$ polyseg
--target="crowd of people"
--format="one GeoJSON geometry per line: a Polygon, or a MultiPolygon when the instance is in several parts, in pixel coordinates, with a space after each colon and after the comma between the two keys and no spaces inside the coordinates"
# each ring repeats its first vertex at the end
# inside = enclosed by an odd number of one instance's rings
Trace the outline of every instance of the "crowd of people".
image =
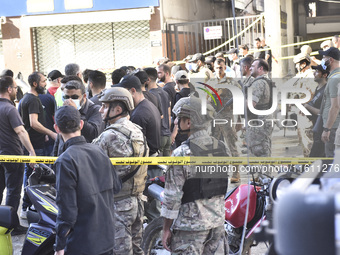
{"type": "MultiPolygon", "coordinates": [[[[40,72],[34,72],[27,77],[30,88],[20,101],[16,102],[18,86],[13,78],[13,72],[7,69],[2,72],[0,79],[0,155],[59,156],[55,164],[58,213],[55,248],[56,254],[92,254],[143,254],[141,246],[144,215],[164,216],[163,246],[174,253],[198,254],[217,254],[227,248],[223,228],[224,216],[223,197],[227,189],[227,177],[206,183],[203,178],[195,178],[189,166],[170,166],[167,170],[163,205],[155,204],[144,209],[143,193],[147,179],[162,175],[163,171],[156,166],[111,165],[109,158],[113,157],[202,156],[240,156],[237,141],[245,136],[243,143],[250,155],[258,157],[271,157],[273,125],[262,120],[273,118],[268,115],[257,115],[247,110],[246,119],[254,122],[250,127],[223,125],[211,127],[212,118],[241,121],[246,116],[233,116],[233,105],[228,103],[233,97],[229,86],[233,86],[246,92],[251,89],[252,105],[257,111],[272,108],[274,84],[271,79],[272,60],[277,61],[263,39],[256,38],[256,51],[250,55],[248,44],[209,56],[199,53],[185,57],[183,66],[177,65],[164,58],[157,63],[157,67],[137,68],[130,66],[124,66],[112,72],[109,86],[104,72],[87,69],[82,71],[78,64],[72,63],[65,66],[64,75],[58,70],[53,70],[46,76],[40,72]],[[201,114],[202,96],[196,86],[196,81],[224,84],[216,90],[222,101],[221,106],[208,101],[206,116],[201,114]],[[254,125],[263,121],[264,125],[254,125]]],[[[320,53],[323,57],[321,61],[310,56],[311,50],[309,46],[301,48],[301,52],[294,59],[298,73],[286,86],[305,88],[312,91],[313,98],[303,106],[312,114],[308,120],[313,128],[312,142],[308,156],[319,157],[333,157],[335,148],[340,148],[340,103],[340,91],[338,87],[340,75],[340,39],[335,35],[333,40],[322,43],[320,53]]],[[[35,164],[1,163],[0,168],[0,202],[4,191],[7,187],[6,205],[19,209],[22,185],[26,186],[35,164]]],[[[25,192],[19,217],[26,218],[31,203],[25,192]]],[[[19,225],[11,234],[25,234],[27,228],[19,225]]],[[[234,172],[230,182],[240,182],[240,173],[234,172]]]]}

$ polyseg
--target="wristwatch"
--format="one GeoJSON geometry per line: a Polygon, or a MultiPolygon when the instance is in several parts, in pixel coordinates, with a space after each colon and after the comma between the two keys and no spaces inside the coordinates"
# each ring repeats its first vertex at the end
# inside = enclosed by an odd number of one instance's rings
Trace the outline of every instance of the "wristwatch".
{"type": "Polygon", "coordinates": [[[325,132],[327,132],[331,131],[331,130],[327,128],[323,128],[324,133],[325,132]]]}

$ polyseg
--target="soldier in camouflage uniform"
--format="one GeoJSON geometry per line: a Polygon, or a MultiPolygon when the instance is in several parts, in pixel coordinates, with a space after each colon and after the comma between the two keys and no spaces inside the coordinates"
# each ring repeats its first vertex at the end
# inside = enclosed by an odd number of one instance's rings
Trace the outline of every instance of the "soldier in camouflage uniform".
{"type": "MultiPolygon", "coordinates": [[[[225,62],[221,59],[216,60],[214,65],[215,71],[215,75],[219,84],[225,84],[225,88],[218,89],[217,92],[221,98],[223,106],[218,105],[216,110],[218,113],[216,119],[225,119],[229,122],[224,125],[217,125],[213,130],[213,136],[219,140],[224,139],[228,146],[230,150],[233,157],[239,157],[239,153],[237,149],[236,143],[238,138],[236,133],[235,126],[231,126],[230,123],[231,120],[234,120],[233,111],[233,105],[227,106],[229,107],[224,107],[226,104],[233,96],[231,92],[228,88],[230,86],[234,86],[241,90],[241,86],[233,78],[229,77],[224,73],[226,67],[225,62]]],[[[237,171],[233,172],[232,178],[231,179],[231,183],[237,183],[240,179],[239,171],[237,165],[237,171]]]]}
{"type": "MultiPolygon", "coordinates": [[[[92,143],[99,145],[110,157],[143,157],[148,156],[148,150],[147,143],[140,127],[129,120],[129,113],[134,109],[132,95],[125,89],[116,87],[105,90],[100,94],[99,99],[102,103],[100,110],[103,120],[107,123],[105,131],[92,143]]],[[[144,254],[140,246],[142,238],[144,209],[143,202],[141,198],[145,185],[147,174],[147,166],[117,165],[115,169],[122,180],[123,185],[121,190],[115,197],[115,244],[114,251],[116,255],[120,254],[124,255],[131,254],[144,254]]]]}
{"type": "MultiPolygon", "coordinates": [[[[271,121],[266,121],[266,119],[271,119],[274,117],[271,115],[258,115],[248,114],[248,121],[256,119],[264,121],[264,125],[260,127],[261,123],[255,124],[253,120],[251,125],[255,127],[248,126],[247,131],[247,142],[249,146],[250,152],[252,156],[261,157],[271,157],[271,137],[273,129],[273,125],[271,121]]],[[[261,59],[257,59],[252,62],[250,70],[251,71],[251,75],[255,78],[248,88],[252,88],[252,100],[254,108],[260,110],[265,110],[270,109],[272,100],[271,95],[271,83],[268,77],[268,64],[265,60],[261,59]]]]}
{"type": "MultiPolygon", "coordinates": [[[[293,60],[295,65],[298,72],[295,77],[294,77],[285,83],[284,86],[288,88],[296,89],[296,88],[308,90],[311,94],[311,100],[318,85],[314,80],[314,72],[311,66],[311,59],[308,54],[304,53],[300,53],[295,56],[293,60]]],[[[295,106],[290,106],[290,112],[296,116],[298,124],[297,128],[297,132],[299,139],[301,145],[302,145],[304,156],[308,157],[313,143],[312,124],[308,117],[301,113],[299,109],[295,106]]],[[[304,93],[290,93],[289,98],[303,98],[305,97],[304,93]]]]}
{"type": "MultiPolygon", "coordinates": [[[[201,186],[197,182],[203,182],[207,179],[197,177],[193,166],[187,165],[184,166],[176,165],[169,167],[166,174],[166,180],[161,214],[164,218],[163,234],[162,239],[163,246],[174,254],[224,254],[225,246],[228,247],[225,241],[224,224],[225,213],[224,210],[224,195],[227,188],[227,178],[212,178],[208,180],[214,182],[210,188],[217,193],[212,194],[206,194],[202,187],[209,187],[209,183],[201,186]],[[203,193],[208,196],[199,196],[203,193]]],[[[194,149],[196,145],[200,149],[206,148],[214,144],[217,140],[209,135],[206,130],[213,116],[214,110],[209,104],[207,107],[207,115],[200,115],[201,111],[201,103],[200,99],[192,97],[187,97],[179,100],[174,107],[173,112],[177,115],[179,128],[179,131],[188,133],[189,139],[180,146],[173,152],[172,156],[195,156],[194,149]]],[[[219,148],[211,147],[215,150],[223,151],[224,156],[230,156],[230,153],[222,142],[218,142],[219,148]]],[[[209,155],[211,150],[207,150],[209,155]]]]}

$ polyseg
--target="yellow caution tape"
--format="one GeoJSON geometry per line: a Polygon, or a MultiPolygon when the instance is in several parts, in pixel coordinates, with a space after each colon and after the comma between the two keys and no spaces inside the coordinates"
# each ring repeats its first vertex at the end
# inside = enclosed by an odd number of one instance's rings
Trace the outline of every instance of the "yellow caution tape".
{"type": "MultiPolygon", "coordinates": [[[[263,158],[257,157],[250,157],[248,162],[248,157],[131,157],[127,158],[110,158],[113,165],[249,165],[262,165],[266,164],[277,165],[283,165],[310,164],[317,160],[323,159],[332,160],[334,158],[288,158],[278,157],[274,158],[264,157],[263,158]]],[[[52,164],[56,161],[57,157],[37,156],[38,157],[26,156],[0,155],[0,162],[11,163],[37,163],[52,164]]]]}

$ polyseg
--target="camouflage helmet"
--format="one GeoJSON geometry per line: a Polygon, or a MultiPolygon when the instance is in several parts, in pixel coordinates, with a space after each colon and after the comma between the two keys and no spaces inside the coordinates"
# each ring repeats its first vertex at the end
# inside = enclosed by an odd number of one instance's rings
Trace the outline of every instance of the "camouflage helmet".
{"type": "Polygon", "coordinates": [[[99,101],[102,102],[108,103],[116,101],[120,101],[124,103],[126,106],[129,112],[131,112],[134,108],[133,98],[132,97],[130,93],[127,89],[119,87],[114,87],[112,88],[106,89],[101,92],[99,96],[99,101]]]}
{"type": "Polygon", "coordinates": [[[311,63],[311,59],[310,56],[304,53],[300,53],[296,55],[293,60],[295,64],[299,63],[300,61],[305,60],[310,63],[311,63]]]}
{"type": "Polygon", "coordinates": [[[201,111],[202,107],[202,103],[200,99],[196,97],[192,96],[190,97],[186,97],[182,98],[175,104],[173,108],[173,112],[176,116],[180,118],[185,117],[190,119],[194,128],[206,128],[214,117],[215,115],[215,111],[213,107],[209,104],[207,104],[207,110],[206,115],[203,115],[201,111]]]}

